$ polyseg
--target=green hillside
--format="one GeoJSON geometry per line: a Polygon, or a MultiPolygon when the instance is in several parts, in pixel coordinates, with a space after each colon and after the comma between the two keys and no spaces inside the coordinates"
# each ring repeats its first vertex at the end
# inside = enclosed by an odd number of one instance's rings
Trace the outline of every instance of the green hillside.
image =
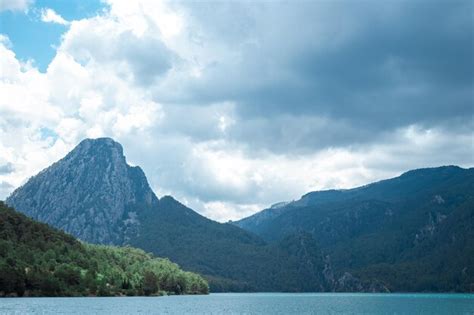
{"type": "Polygon", "coordinates": [[[5,296],[84,296],[95,295],[99,296],[122,295],[192,294],[208,294],[208,283],[197,274],[183,271],[175,264],[166,259],[156,258],[141,250],[129,247],[118,247],[84,244],[67,234],[41,223],[36,222],[19,213],[0,202],[0,295],[5,296]]]}

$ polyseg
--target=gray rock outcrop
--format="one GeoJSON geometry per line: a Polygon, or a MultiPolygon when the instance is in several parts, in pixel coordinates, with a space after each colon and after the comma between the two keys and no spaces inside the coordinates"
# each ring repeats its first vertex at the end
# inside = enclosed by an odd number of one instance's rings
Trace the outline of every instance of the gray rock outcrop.
{"type": "Polygon", "coordinates": [[[129,238],[138,231],[137,213],[146,207],[150,207],[157,199],[152,191],[142,170],[138,167],[132,167],[127,164],[121,145],[109,138],[85,139],[63,158],[27,181],[24,185],[14,191],[6,200],[7,204],[35,219],[59,228],[71,234],[84,241],[103,244],[123,244],[129,238]]]}

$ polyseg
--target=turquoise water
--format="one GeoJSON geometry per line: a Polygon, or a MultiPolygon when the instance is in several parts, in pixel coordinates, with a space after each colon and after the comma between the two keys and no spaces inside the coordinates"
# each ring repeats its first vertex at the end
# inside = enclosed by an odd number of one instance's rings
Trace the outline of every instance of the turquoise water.
{"type": "Polygon", "coordinates": [[[280,314],[445,314],[474,314],[474,295],[464,294],[343,294],[321,293],[297,294],[275,293],[224,293],[205,296],[135,297],[77,298],[8,298],[0,299],[0,315],[7,314],[143,314],[267,314],[273,315],[280,314]]]}

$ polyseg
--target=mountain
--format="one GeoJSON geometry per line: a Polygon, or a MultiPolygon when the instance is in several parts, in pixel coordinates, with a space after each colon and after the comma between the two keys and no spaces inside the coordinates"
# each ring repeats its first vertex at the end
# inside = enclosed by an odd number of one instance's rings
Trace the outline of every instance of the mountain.
{"type": "Polygon", "coordinates": [[[201,216],[178,202],[171,197],[167,196],[160,199],[158,207],[140,214],[139,218],[142,225],[139,236],[132,240],[130,244],[173,260],[179,262],[184,268],[202,273],[208,278],[212,291],[327,291],[331,289],[323,273],[323,268],[317,268],[323,265],[322,257],[317,242],[310,236],[303,236],[297,233],[290,235],[283,241],[273,244],[268,244],[260,238],[230,224],[218,223],[201,216]],[[295,248],[302,252],[309,252],[306,256],[294,254],[295,248]],[[301,268],[309,268],[309,275],[300,273],[301,268]]]}
{"type": "Polygon", "coordinates": [[[114,295],[145,295],[169,293],[178,294],[207,294],[209,285],[198,275],[183,271],[175,264],[165,259],[155,258],[141,250],[128,247],[122,248],[81,243],[68,234],[32,220],[0,202],[0,296],[80,296],[99,295],[103,296],[114,295]]]}
{"type": "Polygon", "coordinates": [[[474,168],[466,169],[454,166],[413,170],[395,178],[352,189],[309,192],[300,199],[276,208],[271,208],[239,221],[234,224],[260,236],[269,242],[277,242],[294,233],[303,231],[311,234],[318,242],[323,253],[330,259],[333,270],[343,283],[346,273],[361,279],[382,282],[390,291],[474,291],[474,168]]]}
{"type": "Polygon", "coordinates": [[[223,224],[207,219],[169,196],[157,198],[149,186],[146,177],[140,168],[127,165],[121,145],[109,138],[85,139],[65,157],[41,172],[11,194],[6,203],[33,218],[63,230],[84,241],[99,244],[131,245],[176,262],[185,269],[201,273],[207,278],[213,291],[321,291],[333,290],[324,269],[325,264],[318,245],[311,235],[293,233],[280,242],[269,244],[258,236],[230,224],[223,224]]]}
{"type": "Polygon", "coordinates": [[[121,244],[131,235],[135,233],[137,228],[136,213],[137,209],[150,207],[158,201],[150,188],[143,172],[140,168],[127,165],[121,145],[109,138],[101,138],[96,140],[87,139],[83,141],[73,150],[62,159],[28,180],[26,184],[16,190],[7,198],[6,203],[33,218],[61,229],[86,242],[105,244],[121,244]]]}
{"type": "Polygon", "coordinates": [[[474,169],[464,169],[453,166],[410,171],[398,177],[353,189],[310,192],[297,201],[277,204],[253,216],[231,224],[211,221],[169,196],[158,198],[152,191],[142,170],[127,164],[121,145],[109,138],[85,139],[65,157],[33,177],[6,200],[7,204],[35,219],[61,229],[84,241],[97,244],[131,245],[161,257],[166,257],[188,270],[200,273],[208,280],[212,291],[474,291],[474,169]]]}

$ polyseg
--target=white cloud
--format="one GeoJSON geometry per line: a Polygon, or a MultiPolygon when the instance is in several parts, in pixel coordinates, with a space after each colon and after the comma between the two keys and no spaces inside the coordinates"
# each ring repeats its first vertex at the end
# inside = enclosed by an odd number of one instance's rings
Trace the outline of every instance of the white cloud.
{"type": "Polygon", "coordinates": [[[45,22],[46,23],[54,23],[64,25],[68,25],[71,23],[70,22],[65,20],[65,19],[52,9],[50,8],[45,8],[41,10],[41,21],[45,22]]]}
{"type": "Polygon", "coordinates": [[[82,139],[86,137],[111,136],[119,139],[122,134],[146,133],[150,126],[159,122],[161,115],[161,106],[149,99],[143,91],[130,86],[128,81],[107,68],[104,69],[94,63],[83,65],[79,63],[65,50],[59,50],[45,73],[40,73],[37,69],[19,61],[12,50],[7,45],[8,41],[5,39],[0,42],[0,67],[2,71],[0,77],[0,138],[1,164],[10,163],[14,168],[14,172],[0,175],[0,180],[3,184],[0,198],[5,198],[6,194],[43,168],[62,157],[82,139]]]}
{"type": "Polygon", "coordinates": [[[144,0],[139,1],[105,0],[110,6],[110,14],[119,20],[120,24],[127,25],[132,30],[134,34],[140,37],[146,32],[154,31],[158,30],[162,39],[169,40],[181,33],[184,23],[184,17],[178,12],[170,8],[165,1],[144,0]]]}
{"type": "Polygon", "coordinates": [[[142,165],[156,192],[161,195],[170,194],[209,217],[221,221],[240,218],[257,209],[261,209],[277,202],[293,200],[310,191],[337,188],[350,188],[399,175],[409,169],[454,164],[466,167],[472,166],[472,141],[469,132],[463,135],[450,133],[441,129],[424,129],[418,126],[409,126],[396,131],[381,142],[360,146],[322,149],[308,154],[276,154],[272,153],[253,155],[245,152],[245,148],[233,145],[224,141],[195,144],[181,138],[154,139],[147,145],[135,152],[135,147],[125,143],[125,149],[129,148],[129,157],[137,164],[142,165]]]}
{"type": "MultiPolygon", "coordinates": [[[[159,195],[170,194],[205,215],[220,221],[234,220],[277,202],[294,199],[311,190],[333,188],[348,188],[396,175],[413,168],[446,164],[472,165],[472,131],[438,126],[427,126],[415,123],[386,129],[381,133],[367,136],[367,131],[347,120],[328,115],[292,113],[292,102],[288,112],[278,113],[259,103],[262,88],[268,97],[279,92],[280,85],[273,85],[276,81],[307,82],[287,71],[288,56],[305,46],[308,38],[316,38],[310,44],[325,49],[335,49],[362,27],[360,21],[345,19],[338,32],[323,27],[329,21],[325,5],[318,14],[317,28],[304,27],[287,18],[286,13],[272,11],[271,19],[258,18],[263,10],[275,10],[265,5],[240,5],[216,9],[171,2],[107,0],[111,9],[91,18],[71,22],[45,74],[17,59],[5,36],[0,38],[0,165],[12,165],[13,172],[0,174],[0,198],[34,174],[63,156],[85,137],[111,136],[122,143],[128,160],[133,164],[142,166],[152,186],[159,195]],[[247,109],[251,114],[242,114],[242,100],[238,97],[242,91],[257,99],[247,109]],[[309,34],[305,37],[291,36],[295,29],[309,34]],[[289,42],[288,47],[281,47],[282,38],[289,42]],[[252,110],[260,113],[252,118],[252,110]],[[279,32],[270,32],[276,26],[279,32]]],[[[44,20],[62,24],[69,23],[53,12],[44,11],[44,20]]],[[[292,19],[297,19],[303,10],[295,8],[292,19]]],[[[301,20],[301,24],[309,26],[310,20],[301,20]]]]}
{"type": "Polygon", "coordinates": [[[195,205],[200,209],[202,209],[202,214],[214,220],[222,222],[226,222],[230,220],[236,220],[241,218],[247,216],[251,215],[263,209],[267,205],[255,204],[238,204],[229,202],[214,201],[199,205],[195,205]]]}
{"type": "Polygon", "coordinates": [[[26,12],[30,6],[34,1],[35,0],[1,0],[0,3],[0,12],[9,10],[10,11],[21,11],[26,12]]]}
{"type": "Polygon", "coordinates": [[[11,48],[12,44],[9,38],[7,38],[9,37],[3,34],[0,34],[0,43],[4,45],[5,47],[10,48],[11,48]]]}

